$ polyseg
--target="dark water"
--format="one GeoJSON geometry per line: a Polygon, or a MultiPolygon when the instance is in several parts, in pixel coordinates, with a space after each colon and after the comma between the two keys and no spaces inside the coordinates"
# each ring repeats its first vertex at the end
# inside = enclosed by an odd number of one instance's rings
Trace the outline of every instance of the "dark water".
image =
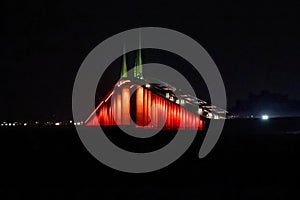
{"type": "MultiPolygon", "coordinates": [[[[300,185],[300,135],[296,134],[300,124],[300,118],[292,118],[290,119],[275,119],[267,121],[255,120],[232,120],[227,122],[220,139],[211,153],[202,160],[197,157],[205,133],[199,133],[189,150],[178,160],[166,168],[151,173],[141,174],[132,174],[120,172],[109,168],[100,163],[89,154],[78,137],[74,127],[20,128],[1,128],[0,141],[1,155],[0,191],[1,199],[17,199],[27,197],[37,197],[43,199],[85,199],[93,197],[99,199],[122,199],[126,198],[137,199],[216,199],[224,198],[237,199],[252,199],[256,198],[275,199],[287,199],[295,195],[299,195],[297,191],[300,185]]],[[[154,146],[159,147],[164,144],[174,136],[174,132],[169,132],[170,135],[161,136],[147,143],[140,141],[134,141],[135,145],[140,148],[150,149],[154,146]]],[[[111,134],[110,139],[121,145],[129,145],[128,141],[115,129],[108,129],[106,134],[111,134]]]]}

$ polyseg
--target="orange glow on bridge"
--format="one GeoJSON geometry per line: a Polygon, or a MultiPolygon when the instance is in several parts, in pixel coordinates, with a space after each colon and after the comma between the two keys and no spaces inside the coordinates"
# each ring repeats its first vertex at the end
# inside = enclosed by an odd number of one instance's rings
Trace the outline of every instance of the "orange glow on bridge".
{"type": "Polygon", "coordinates": [[[181,107],[176,103],[160,95],[155,93],[148,88],[136,85],[129,82],[123,82],[123,84],[117,86],[105,97],[105,101],[101,101],[99,104],[86,121],[86,126],[96,126],[100,125],[103,126],[126,125],[132,125],[141,128],[156,128],[163,127],[163,129],[172,130],[176,130],[180,127],[183,129],[192,129],[203,130],[203,120],[200,119],[200,116],[181,107]],[[130,98],[131,91],[134,95],[130,98]],[[131,122],[131,117],[135,122],[136,123],[131,122]]]}

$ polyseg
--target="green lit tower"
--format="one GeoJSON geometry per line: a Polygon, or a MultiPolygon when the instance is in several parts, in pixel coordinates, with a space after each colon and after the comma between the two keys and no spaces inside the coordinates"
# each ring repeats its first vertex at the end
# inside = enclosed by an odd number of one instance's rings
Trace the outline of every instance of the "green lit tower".
{"type": "Polygon", "coordinates": [[[124,48],[123,59],[121,71],[121,80],[123,78],[127,78],[127,68],[126,57],[125,50],[124,48]]]}
{"type": "Polygon", "coordinates": [[[134,72],[134,78],[143,79],[144,79],[143,76],[142,60],[141,51],[141,37],[139,34],[139,48],[137,54],[136,61],[135,59],[134,72]]]}
{"type": "Polygon", "coordinates": [[[141,53],[141,49],[139,49],[137,53],[137,55],[134,68],[134,78],[143,79],[143,75],[142,60],[141,53]]]}

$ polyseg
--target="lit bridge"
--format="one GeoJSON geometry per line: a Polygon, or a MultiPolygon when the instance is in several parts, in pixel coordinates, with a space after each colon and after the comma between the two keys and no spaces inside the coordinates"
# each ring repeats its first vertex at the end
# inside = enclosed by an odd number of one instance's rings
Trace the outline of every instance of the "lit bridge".
{"type": "Polygon", "coordinates": [[[127,75],[126,55],[123,55],[123,62],[121,72],[121,79],[109,93],[103,98],[95,109],[86,120],[85,123],[88,126],[94,126],[98,125],[105,126],[126,125],[130,126],[134,125],[138,128],[156,128],[163,127],[163,129],[168,130],[187,129],[192,129],[203,130],[204,123],[204,119],[218,119],[225,118],[227,111],[212,105],[210,105],[206,102],[188,94],[186,94],[180,91],[176,92],[177,96],[173,92],[176,88],[164,82],[157,80],[156,83],[152,83],[144,79],[143,75],[141,54],[141,50],[138,50],[138,52],[134,68],[134,76],[131,80],[127,75]]]}

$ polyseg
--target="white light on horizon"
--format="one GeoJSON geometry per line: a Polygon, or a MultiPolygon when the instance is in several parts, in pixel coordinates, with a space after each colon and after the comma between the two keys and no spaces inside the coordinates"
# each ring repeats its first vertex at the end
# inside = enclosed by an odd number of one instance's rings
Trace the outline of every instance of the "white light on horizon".
{"type": "Polygon", "coordinates": [[[262,119],[264,120],[268,120],[269,118],[269,116],[267,115],[262,115],[262,119]]]}

